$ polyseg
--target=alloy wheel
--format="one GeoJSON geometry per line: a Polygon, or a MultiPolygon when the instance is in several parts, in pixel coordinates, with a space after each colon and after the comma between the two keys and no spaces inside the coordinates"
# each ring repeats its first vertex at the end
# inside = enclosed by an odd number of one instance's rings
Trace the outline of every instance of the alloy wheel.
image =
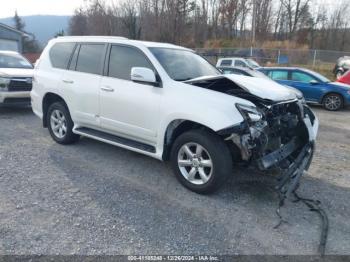
{"type": "Polygon", "coordinates": [[[338,110],[341,106],[341,104],[342,102],[340,97],[336,95],[330,95],[325,98],[325,102],[324,103],[326,108],[330,110],[338,110]]]}
{"type": "Polygon", "coordinates": [[[202,146],[200,144],[191,142],[192,143],[187,143],[183,145],[180,149],[178,153],[178,166],[182,175],[185,179],[191,183],[198,185],[202,185],[208,182],[213,172],[213,163],[211,157],[206,149],[202,146]]]}
{"type": "Polygon", "coordinates": [[[56,137],[60,139],[64,138],[67,132],[67,123],[66,119],[64,115],[60,110],[56,109],[52,111],[50,119],[50,123],[52,131],[56,137]]]}

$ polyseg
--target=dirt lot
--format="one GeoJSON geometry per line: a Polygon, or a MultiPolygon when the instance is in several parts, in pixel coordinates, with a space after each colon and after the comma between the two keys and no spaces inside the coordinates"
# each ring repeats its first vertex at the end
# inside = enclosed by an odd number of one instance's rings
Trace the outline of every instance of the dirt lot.
{"type": "MultiPolygon", "coordinates": [[[[244,170],[238,170],[219,193],[209,196],[203,196],[192,193],[185,189],[177,182],[168,165],[147,157],[89,139],[83,139],[73,146],[62,146],[53,142],[46,129],[42,128],[39,119],[33,115],[30,109],[0,109],[0,254],[313,254],[317,252],[320,230],[320,220],[317,214],[308,211],[302,203],[294,204],[288,203],[282,212],[289,222],[276,229],[272,229],[278,220],[274,212],[278,202],[277,196],[271,188],[272,179],[244,170]]],[[[303,178],[300,190],[301,195],[320,199],[329,215],[330,229],[327,250],[328,254],[350,254],[350,110],[338,112],[328,112],[316,107],[316,111],[321,123],[316,155],[309,174],[303,178]]]]}

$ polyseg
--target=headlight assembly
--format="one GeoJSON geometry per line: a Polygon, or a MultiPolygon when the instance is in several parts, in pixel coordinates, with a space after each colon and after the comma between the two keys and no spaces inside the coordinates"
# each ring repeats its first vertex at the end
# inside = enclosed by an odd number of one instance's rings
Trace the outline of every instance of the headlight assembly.
{"type": "Polygon", "coordinates": [[[245,120],[252,122],[256,122],[261,120],[263,116],[261,112],[260,113],[256,107],[240,104],[236,104],[237,109],[239,110],[245,120]]]}
{"type": "Polygon", "coordinates": [[[10,83],[10,79],[8,78],[0,77],[0,91],[6,91],[8,90],[8,86],[10,83]]]}

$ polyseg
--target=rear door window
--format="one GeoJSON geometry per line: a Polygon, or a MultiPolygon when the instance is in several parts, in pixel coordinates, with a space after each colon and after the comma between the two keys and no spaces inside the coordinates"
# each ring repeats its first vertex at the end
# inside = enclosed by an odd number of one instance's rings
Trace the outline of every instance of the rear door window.
{"type": "Polygon", "coordinates": [[[274,80],[288,80],[288,71],[284,70],[276,70],[272,71],[269,71],[268,74],[269,77],[274,80]]]}
{"type": "Polygon", "coordinates": [[[76,67],[76,71],[94,74],[101,74],[102,70],[105,52],[105,44],[81,44],[79,54],[77,60],[76,67]]]}
{"type": "Polygon", "coordinates": [[[67,69],[70,58],[74,48],[76,44],[74,43],[69,42],[65,43],[56,43],[50,50],[49,55],[51,63],[53,67],[63,69],[67,69]]]}

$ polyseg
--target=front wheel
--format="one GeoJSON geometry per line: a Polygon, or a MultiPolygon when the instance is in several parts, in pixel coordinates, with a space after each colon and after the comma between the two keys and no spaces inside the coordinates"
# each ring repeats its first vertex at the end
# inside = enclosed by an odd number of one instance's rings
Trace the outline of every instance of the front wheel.
{"type": "Polygon", "coordinates": [[[323,100],[323,105],[326,110],[332,111],[336,111],[342,108],[343,106],[343,97],[338,94],[329,94],[325,96],[323,100]]]}
{"type": "Polygon", "coordinates": [[[220,137],[210,132],[201,130],[192,130],[179,136],[175,141],[171,151],[171,164],[177,178],[185,187],[197,193],[204,194],[211,193],[218,190],[232,172],[232,158],[228,147],[220,137]]]}

